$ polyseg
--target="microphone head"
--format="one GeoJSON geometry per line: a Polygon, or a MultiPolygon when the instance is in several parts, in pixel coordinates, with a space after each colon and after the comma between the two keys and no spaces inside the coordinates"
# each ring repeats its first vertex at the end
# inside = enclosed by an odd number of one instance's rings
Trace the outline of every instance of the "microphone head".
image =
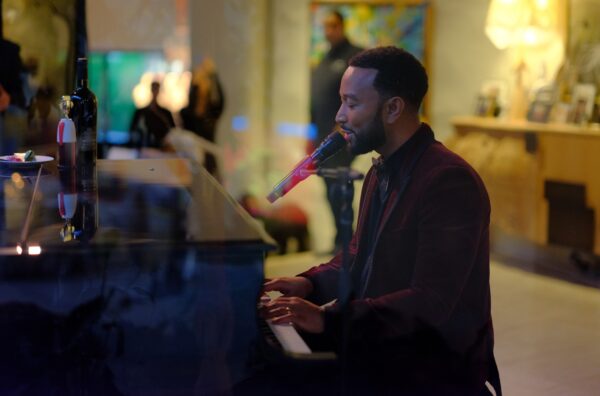
{"type": "Polygon", "coordinates": [[[267,194],[267,199],[270,203],[274,203],[276,200],[282,196],[278,191],[272,191],[268,196],[267,194]]]}
{"type": "Polygon", "coordinates": [[[347,143],[345,134],[340,131],[335,131],[327,136],[316,150],[311,155],[307,156],[295,166],[293,170],[282,180],[276,185],[271,193],[266,198],[272,203],[285,194],[310,175],[314,173],[315,168],[323,161],[327,159],[344,147],[347,143]]]}
{"type": "Polygon", "coordinates": [[[311,156],[313,160],[317,163],[317,165],[330,157],[339,151],[346,146],[347,142],[346,138],[343,132],[336,130],[328,135],[314,152],[311,156]]]}

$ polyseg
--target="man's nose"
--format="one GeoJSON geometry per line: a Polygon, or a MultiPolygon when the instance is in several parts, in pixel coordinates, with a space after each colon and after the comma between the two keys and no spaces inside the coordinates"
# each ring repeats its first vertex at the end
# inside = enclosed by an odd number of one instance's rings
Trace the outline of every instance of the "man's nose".
{"type": "Polygon", "coordinates": [[[347,121],[346,116],[344,113],[343,108],[343,106],[341,106],[338,111],[335,118],[336,123],[341,124],[342,124],[347,121]]]}

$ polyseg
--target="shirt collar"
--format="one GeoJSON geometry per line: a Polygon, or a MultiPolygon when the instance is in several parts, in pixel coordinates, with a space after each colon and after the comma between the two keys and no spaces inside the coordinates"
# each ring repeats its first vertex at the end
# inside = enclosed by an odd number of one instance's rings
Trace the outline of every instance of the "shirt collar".
{"type": "Polygon", "coordinates": [[[396,174],[402,166],[408,154],[423,140],[429,137],[433,138],[433,133],[427,124],[421,122],[421,125],[413,135],[393,153],[388,158],[384,158],[381,154],[378,158],[372,158],[373,166],[376,173],[379,177],[385,176],[390,177],[396,174]]]}

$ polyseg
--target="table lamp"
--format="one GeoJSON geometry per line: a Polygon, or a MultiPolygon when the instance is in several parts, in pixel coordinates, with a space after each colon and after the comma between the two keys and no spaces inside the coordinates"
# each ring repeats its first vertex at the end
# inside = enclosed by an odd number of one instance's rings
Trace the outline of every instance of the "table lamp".
{"type": "Polygon", "coordinates": [[[551,54],[551,61],[544,52],[544,48],[549,48],[556,43],[560,43],[560,54],[564,53],[564,45],[561,37],[559,11],[564,5],[564,0],[491,0],[486,20],[485,31],[491,42],[499,49],[514,49],[516,57],[515,76],[510,108],[509,119],[524,119],[527,109],[527,92],[524,72],[532,69],[532,64],[541,61],[541,67],[546,69],[548,61],[556,63],[556,70],[562,61],[562,56],[558,63],[555,52],[551,54]]]}

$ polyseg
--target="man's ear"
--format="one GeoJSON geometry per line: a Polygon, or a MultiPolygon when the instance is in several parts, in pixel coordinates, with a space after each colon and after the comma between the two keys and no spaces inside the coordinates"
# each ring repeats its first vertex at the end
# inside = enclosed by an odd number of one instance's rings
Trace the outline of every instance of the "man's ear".
{"type": "Polygon", "coordinates": [[[395,122],[404,112],[406,107],[405,101],[401,97],[395,96],[390,98],[386,101],[386,105],[384,106],[384,110],[383,119],[388,122],[391,123],[395,122]]]}

